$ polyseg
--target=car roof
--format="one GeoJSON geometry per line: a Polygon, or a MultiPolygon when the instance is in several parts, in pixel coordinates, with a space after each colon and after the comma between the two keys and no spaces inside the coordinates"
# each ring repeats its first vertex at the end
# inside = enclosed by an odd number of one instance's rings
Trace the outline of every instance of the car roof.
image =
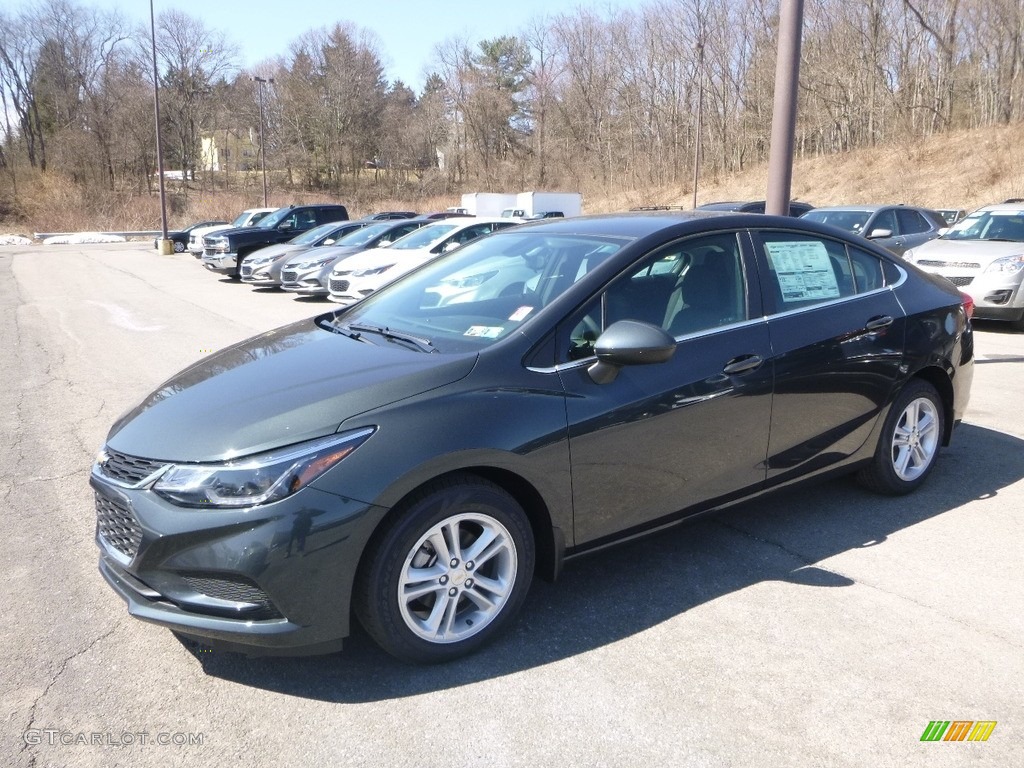
{"type": "Polygon", "coordinates": [[[999,203],[980,207],[967,215],[982,212],[996,211],[1001,212],[1016,212],[1024,216],[1024,204],[1018,203],[999,203]]]}

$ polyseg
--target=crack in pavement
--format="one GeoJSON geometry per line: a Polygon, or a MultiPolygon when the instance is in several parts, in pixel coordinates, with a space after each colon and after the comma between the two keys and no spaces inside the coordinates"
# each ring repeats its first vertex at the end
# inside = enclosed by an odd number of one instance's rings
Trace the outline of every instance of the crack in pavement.
{"type": "MultiPolygon", "coordinates": [[[[22,732],[24,734],[33,729],[35,725],[36,710],[39,704],[46,696],[64,673],[71,662],[75,659],[87,653],[98,644],[110,636],[121,627],[122,621],[117,621],[111,628],[93,640],[84,648],[66,657],[55,674],[51,678],[42,692],[34,699],[30,708],[28,722],[22,732]]],[[[30,760],[29,765],[35,767],[37,755],[30,750],[30,744],[23,738],[23,744],[19,754],[29,753],[30,760]]]]}

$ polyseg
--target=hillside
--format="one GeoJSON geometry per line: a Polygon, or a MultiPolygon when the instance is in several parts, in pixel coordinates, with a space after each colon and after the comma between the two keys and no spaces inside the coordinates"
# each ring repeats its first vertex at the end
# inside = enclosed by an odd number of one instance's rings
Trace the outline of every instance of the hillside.
{"type": "MultiPolygon", "coordinates": [[[[912,143],[861,149],[838,155],[797,159],[794,165],[792,193],[794,198],[819,206],[855,203],[883,203],[900,202],[938,208],[972,208],[1014,197],[1024,197],[1024,122],[1011,125],[956,132],[918,140],[912,143]]],[[[741,173],[727,178],[702,178],[698,186],[698,204],[720,200],[764,199],[766,192],[767,164],[750,167],[741,173]]],[[[692,191],[688,184],[685,189],[666,189],[648,194],[633,192],[609,196],[587,195],[586,212],[620,210],[639,205],[692,205],[692,191]]]]}

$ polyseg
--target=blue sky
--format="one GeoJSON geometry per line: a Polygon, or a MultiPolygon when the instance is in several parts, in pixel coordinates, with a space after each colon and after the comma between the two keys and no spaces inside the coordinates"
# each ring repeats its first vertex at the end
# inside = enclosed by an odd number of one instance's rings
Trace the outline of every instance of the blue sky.
{"type": "MultiPolygon", "coordinates": [[[[531,20],[571,12],[583,4],[578,0],[431,0],[379,0],[375,2],[343,2],[323,0],[292,0],[288,2],[267,2],[259,0],[154,0],[155,12],[173,8],[202,20],[208,28],[223,31],[228,39],[239,47],[243,66],[250,67],[266,59],[286,54],[290,43],[307,30],[347,21],[377,34],[386,77],[390,80],[400,79],[418,91],[422,87],[425,70],[433,59],[435,47],[449,38],[466,37],[472,42],[521,32],[531,20]]],[[[149,23],[149,3],[145,0],[78,0],[85,6],[117,8],[131,20],[149,23]]],[[[642,0],[602,0],[597,6],[639,6],[642,0]]],[[[586,7],[594,8],[595,3],[585,3],[586,7]]]]}

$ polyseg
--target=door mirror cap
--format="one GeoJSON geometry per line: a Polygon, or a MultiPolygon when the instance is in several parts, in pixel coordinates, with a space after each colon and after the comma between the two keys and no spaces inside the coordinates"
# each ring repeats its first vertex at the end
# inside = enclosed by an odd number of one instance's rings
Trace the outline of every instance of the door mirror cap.
{"type": "Polygon", "coordinates": [[[889,238],[893,236],[892,230],[883,228],[878,228],[871,231],[868,236],[868,239],[880,239],[889,238]]]}
{"type": "Polygon", "coordinates": [[[623,320],[612,324],[596,340],[594,349],[598,360],[587,371],[595,383],[604,384],[614,381],[621,367],[629,365],[645,365],[665,362],[672,357],[676,349],[676,340],[660,327],[634,320],[623,320]]]}

